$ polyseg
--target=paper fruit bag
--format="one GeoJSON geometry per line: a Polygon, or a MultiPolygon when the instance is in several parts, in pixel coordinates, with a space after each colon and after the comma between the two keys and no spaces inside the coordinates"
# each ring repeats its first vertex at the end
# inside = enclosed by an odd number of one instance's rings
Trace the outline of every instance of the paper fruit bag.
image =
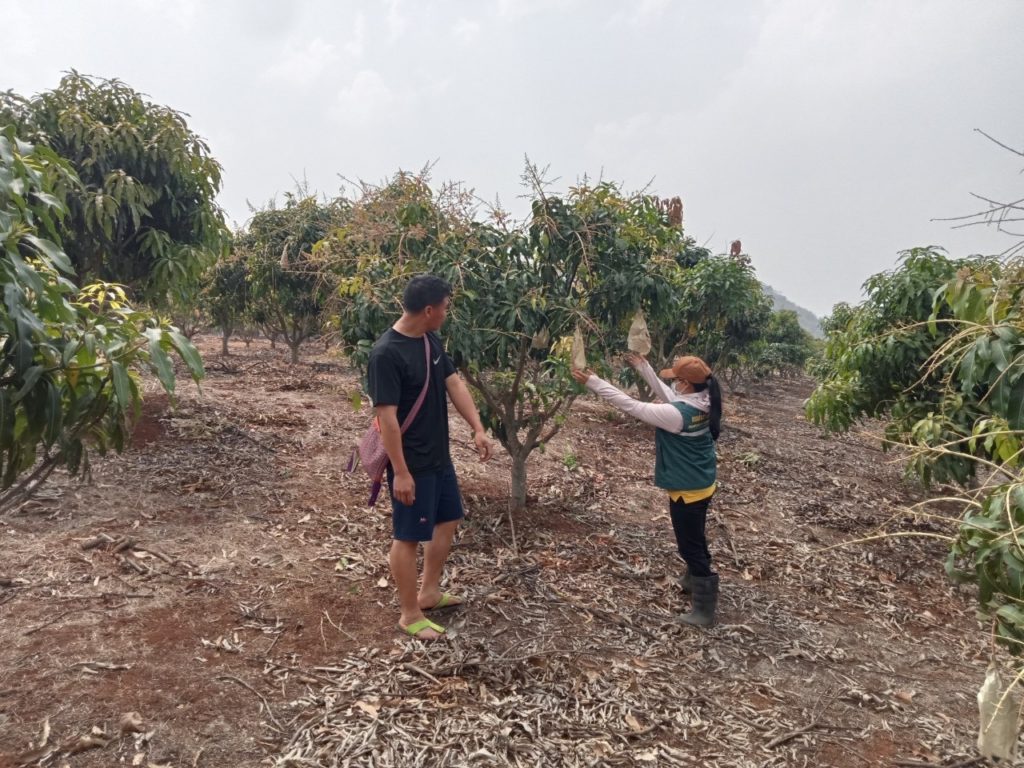
{"type": "Polygon", "coordinates": [[[627,346],[630,351],[642,356],[647,356],[651,350],[651,340],[648,328],[642,310],[638,310],[635,315],[629,330],[627,346]]]}
{"type": "Polygon", "coordinates": [[[573,338],[571,353],[572,366],[577,369],[582,370],[587,368],[587,363],[586,352],[582,334],[577,325],[573,338]]]}
{"type": "MultiPolygon", "coordinates": [[[[1004,690],[1003,681],[995,665],[990,665],[983,684],[978,693],[978,699],[980,720],[977,747],[982,756],[1013,760],[1017,757],[1018,720],[1021,697],[1020,692],[1013,690],[1008,692],[1004,690]]],[[[1010,685],[1017,685],[1015,680],[1010,685]]]]}

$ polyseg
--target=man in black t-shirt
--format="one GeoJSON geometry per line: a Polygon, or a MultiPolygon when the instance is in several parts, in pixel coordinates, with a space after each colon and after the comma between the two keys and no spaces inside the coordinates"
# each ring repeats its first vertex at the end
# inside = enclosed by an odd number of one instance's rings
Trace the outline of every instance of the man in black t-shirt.
{"type": "Polygon", "coordinates": [[[490,459],[492,450],[474,401],[436,334],[446,320],[452,289],[446,281],[431,274],[414,277],[403,292],[403,316],[375,342],[368,364],[369,393],[378,418],[382,439],[390,461],[388,481],[392,499],[393,540],[388,558],[396,585],[401,613],[399,625],[406,633],[423,640],[437,640],[445,629],[424,616],[424,611],[460,604],[463,598],[440,591],[441,574],[464,509],[449,451],[448,397],[473,431],[473,439],[482,462],[490,459]],[[429,375],[429,382],[424,401],[404,435],[400,427],[418,399],[429,375]],[[420,541],[425,545],[422,583],[417,591],[417,549],[420,541]],[[424,337],[429,345],[429,360],[425,351],[424,337]]]}

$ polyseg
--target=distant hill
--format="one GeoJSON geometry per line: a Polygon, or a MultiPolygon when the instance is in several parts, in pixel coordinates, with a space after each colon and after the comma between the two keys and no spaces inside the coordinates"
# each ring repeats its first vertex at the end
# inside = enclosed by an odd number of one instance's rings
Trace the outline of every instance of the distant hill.
{"type": "Polygon", "coordinates": [[[820,326],[819,318],[808,310],[794,303],[767,284],[762,284],[767,294],[771,296],[775,310],[791,310],[796,312],[799,324],[816,338],[823,338],[824,335],[820,326]]]}

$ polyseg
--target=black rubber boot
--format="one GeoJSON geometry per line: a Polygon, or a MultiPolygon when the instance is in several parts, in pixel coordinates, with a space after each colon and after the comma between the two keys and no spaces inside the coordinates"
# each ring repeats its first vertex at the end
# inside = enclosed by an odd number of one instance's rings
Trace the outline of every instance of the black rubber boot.
{"type": "Polygon", "coordinates": [[[678,580],[679,586],[684,594],[691,594],[693,589],[693,582],[688,566],[682,575],[678,580]]]}
{"type": "Polygon", "coordinates": [[[693,607],[691,612],[681,615],[678,620],[682,623],[695,626],[710,627],[714,625],[719,593],[719,576],[716,574],[708,577],[692,577],[693,593],[693,607]]]}

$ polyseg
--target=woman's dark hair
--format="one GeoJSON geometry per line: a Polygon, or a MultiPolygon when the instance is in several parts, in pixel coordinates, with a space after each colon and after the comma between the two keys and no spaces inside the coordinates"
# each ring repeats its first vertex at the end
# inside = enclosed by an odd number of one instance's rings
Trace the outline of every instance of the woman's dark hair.
{"type": "Polygon", "coordinates": [[[717,441],[721,431],[722,399],[722,394],[719,382],[713,375],[710,375],[704,384],[693,384],[694,391],[698,391],[709,390],[710,403],[709,422],[709,429],[713,439],[717,441]]]}
{"type": "Polygon", "coordinates": [[[426,307],[441,304],[445,298],[452,296],[452,287],[447,281],[435,275],[429,274],[422,274],[412,278],[403,292],[402,303],[405,310],[414,314],[423,311],[426,307]]]}

